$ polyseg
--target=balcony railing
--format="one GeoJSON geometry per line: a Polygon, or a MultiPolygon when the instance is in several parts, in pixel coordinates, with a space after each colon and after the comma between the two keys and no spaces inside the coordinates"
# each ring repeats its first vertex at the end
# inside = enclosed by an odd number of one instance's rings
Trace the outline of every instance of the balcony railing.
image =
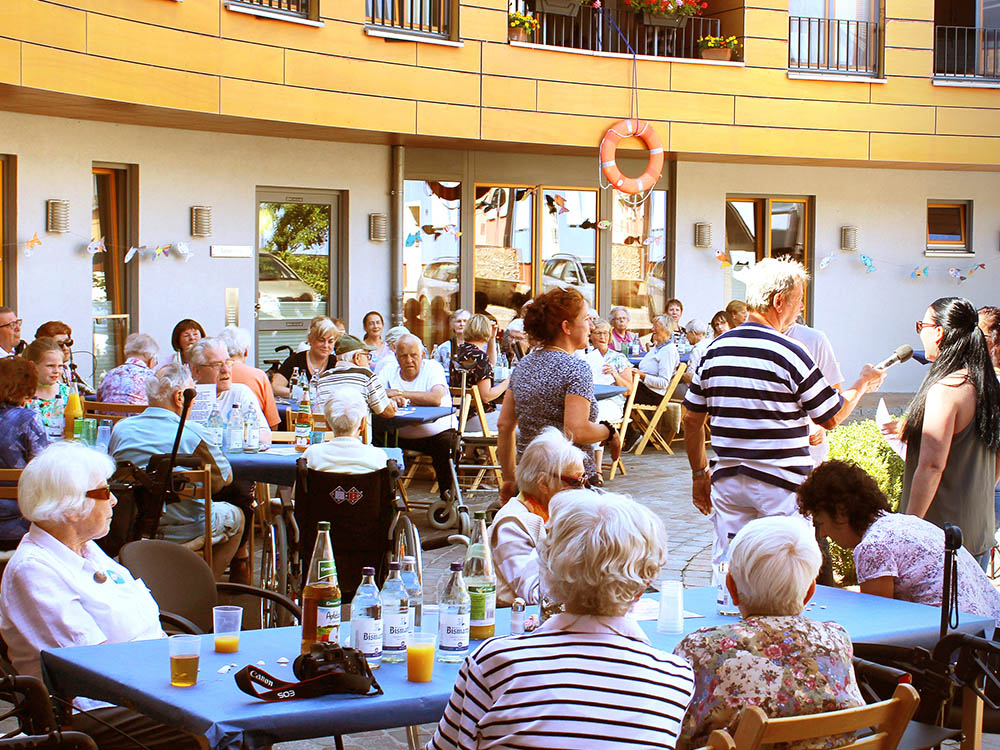
{"type": "Polygon", "coordinates": [[[789,16],[789,71],[814,72],[874,76],[878,74],[880,41],[878,22],[809,17],[789,16]]]}
{"type": "Polygon", "coordinates": [[[314,18],[311,14],[312,9],[312,5],[318,3],[318,0],[238,0],[238,4],[263,9],[290,16],[309,19],[314,18]]]}
{"type": "Polygon", "coordinates": [[[935,30],[935,65],[934,74],[936,78],[995,81],[1000,80],[1000,29],[992,28],[937,26],[935,30]]]}
{"type": "Polygon", "coordinates": [[[373,26],[419,36],[423,35],[441,38],[451,38],[453,30],[453,19],[457,17],[455,12],[456,0],[366,0],[366,10],[367,22],[373,26]]]}
{"type": "Polygon", "coordinates": [[[538,11],[534,0],[512,0],[510,9],[530,13],[538,20],[540,25],[533,41],[545,45],[590,51],[630,54],[665,57],[698,58],[697,38],[709,35],[720,36],[721,22],[718,18],[689,17],[683,28],[674,28],[644,24],[642,15],[626,8],[608,7],[614,4],[606,1],[603,8],[581,7],[577,16],[573,17],[538,11]]]}

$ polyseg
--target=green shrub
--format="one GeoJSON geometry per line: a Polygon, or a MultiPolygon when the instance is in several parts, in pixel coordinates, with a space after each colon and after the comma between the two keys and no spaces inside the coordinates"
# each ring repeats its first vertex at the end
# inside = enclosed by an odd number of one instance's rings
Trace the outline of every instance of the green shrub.
{"type": "MultiPolygon", "coordinates": [[[[872,477],[887,497],[893,510],[897,510],[901,492],[904,461],[894,453],[882,437],[874,420],[863,420],[842,425],[829,433],[828,438],[830,449],[829,458],[855,463],[872,477]]],[[[830,549],[835,574],[843,586],[857,584],[852,553],[831,542],[830,549]]]]}

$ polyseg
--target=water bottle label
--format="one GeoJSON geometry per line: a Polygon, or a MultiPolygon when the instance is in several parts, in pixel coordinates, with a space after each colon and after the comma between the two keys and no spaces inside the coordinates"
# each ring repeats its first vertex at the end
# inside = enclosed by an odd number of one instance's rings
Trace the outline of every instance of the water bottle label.
{"type": "Polygon", "coordinates": [[[495,624],[496,586],[469,586],[469,592],[471,603],[470,609],[471,625],[479,627],[488,626],[495,624]]]}
{"type": "Polygon", "coordinates": [[[209,428],[207,431],[207,437],[210,443],[214,446],[219,447],[222,445],[223,437],[223,430],[220,428],[209,428]]]}
{"type": "Polygon", "coordinates": [[[731,597],[726,582],[726,578],[729,566],[725,563],[720,563],[717,567],[717,605],[721,607],[731,605],[731,597]]]}
{"type": "Polygon", "coordinates": [[[259,430],[255,428],[247,429],[247,434],[244,442],[245,444],[245,449],[249,452],[254,452],[259,450],[260,444],[260,435],[259,430]]]}
{"type": "Polygon", "coordinates": [[[448,652],[460,652],[465,651],[469,648],[470,617],[468,613],[447,613],[442,611],[439,616],[439,640],[440,650],[448,652]]]}
{"type": "Polygon", "coordinates": [[[353,618],[351,624],[351,628],[353,636],[354,648],[360,651],[369,659],[381,657],[383,646],[383,623],[381,619],[369,618],[353,618]]]}
{"type": "Polygon", "coordinates": [[[341,599],[326,599],[324,600],[319,600],[317,607],[317,639],[321,641],[336,641],[341,621],[341,599]]]}
{"type": "Polygon", "coordinates": [[[405,653],[410,623],[409,609],[391,612],[383,608],[384,622],[384,629],[383,648],[384,652],[405,653]]]}

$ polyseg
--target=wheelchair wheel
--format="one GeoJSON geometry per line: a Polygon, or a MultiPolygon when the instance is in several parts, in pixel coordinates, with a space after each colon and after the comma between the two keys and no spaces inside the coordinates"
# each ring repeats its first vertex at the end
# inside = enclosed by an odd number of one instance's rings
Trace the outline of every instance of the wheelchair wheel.
{"type": "Polygon", "coordinates": [[[455,527],[459,520],[459,513],[454,503],[438,500],[433,503],[428,507],[427,512],[428,521],[433,528],[441,530],[445,530],[455,527]]]}
{"type": "MultiPolygon", "coordinates": [[[[271,523],[265,530],[261,560],[261,587],[286,595],[291,595],[289,583],[289,568],[290,564],[285,521],[280,514],[271,519],[271,523]]],[[[289,624],[286,612],[267,600],[262,600],[262,627],[274,627],[289,624]]]]}
{"type": "Polygon", "coordinates": [[[458,534],[460,534],[471,538],[473,529],[472,520],[469,515],[468,510],[463,507],[458,513],[458,534]]]}

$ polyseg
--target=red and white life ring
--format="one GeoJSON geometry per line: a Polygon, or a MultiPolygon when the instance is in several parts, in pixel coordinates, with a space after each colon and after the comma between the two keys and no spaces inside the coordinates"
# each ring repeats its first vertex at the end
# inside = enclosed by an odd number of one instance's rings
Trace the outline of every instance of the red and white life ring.
{"type": "Polygon", "coordinates": [[[650,190],[658,180],[662,171],[664,156],[662,144],[657,133],[648,122],[635,119],[625,119],[617,122],[608,129],[600,143],[600,160],[602,172],[611,185],[623,193],[634,194],[650,190]],[[649,162],[645,171],[637,178],[631,178],[622,174],[616,163],[616,151],[621,139],[633,136],[640,138],[649,150],[649,162]]]}

